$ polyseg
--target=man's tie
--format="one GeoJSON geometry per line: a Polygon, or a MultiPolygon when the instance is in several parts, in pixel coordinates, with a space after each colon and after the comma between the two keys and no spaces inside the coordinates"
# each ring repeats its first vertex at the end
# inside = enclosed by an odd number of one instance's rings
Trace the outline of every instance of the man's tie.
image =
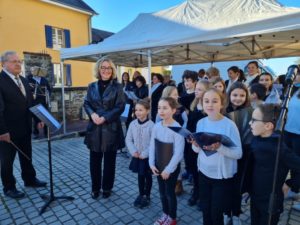
{"type": "Polygon", "coordinates": [[[23,95],[26,96],[26,93],[24,88],[19,77],[16,76],[15,78],[17,82],[17,84],[23,95]]]}

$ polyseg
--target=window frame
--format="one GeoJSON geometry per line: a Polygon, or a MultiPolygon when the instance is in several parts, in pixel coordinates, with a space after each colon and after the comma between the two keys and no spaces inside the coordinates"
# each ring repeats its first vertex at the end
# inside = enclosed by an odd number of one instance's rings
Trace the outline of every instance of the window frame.
{"type": "MultiPolygon", "coordinates": [[[[62,85],[62,80],[61,67],[61,63],[53,63],[53,71],[54,83],[54,87],[61,87],[62,85]]],[[[63,67],[64,65],[64,74],[66,74],[66,66],[64,63],[63,67]]],[[[66,79],[65,77],[64,85],[66,88],[66,79]]]]}
{"type": "Polygon", "coordinates": [[[64,29],[55,27],[52,27],[52,48],[55,50],[60,50],[61,48],[65,48],[66,46],[66,44],[64,29]],[[58,33],[61,32],[61,34],[58,33]]]}

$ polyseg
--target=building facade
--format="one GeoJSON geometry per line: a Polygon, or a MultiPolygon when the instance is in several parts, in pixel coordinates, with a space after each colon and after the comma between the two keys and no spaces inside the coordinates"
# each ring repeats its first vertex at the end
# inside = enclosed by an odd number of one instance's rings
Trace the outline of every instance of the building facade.
{"type": "MultiPolygon", "coordinates": [[[[91,17],[97,13],[81,0],[0,0],[0,28],[1,32],[0,39],[0,52],[8,50],[16,50],[24,61],[24,71],[23,75],[27,75],[30,67],[34,64],[45,68],[49,71],[47,77],[54,86],[61,86],[61,74],[60,49],[63,48],[75,47],[89,44],[92,42],[91,27],[91,17]],[[52,66],[49,69],[49,59],[52,66]]],[[[93,79],[93,63],[73,61],[65,61],[64,66],[65,78],[64,82],[66,86],[79,87],[87,86],[93,79]]]]}

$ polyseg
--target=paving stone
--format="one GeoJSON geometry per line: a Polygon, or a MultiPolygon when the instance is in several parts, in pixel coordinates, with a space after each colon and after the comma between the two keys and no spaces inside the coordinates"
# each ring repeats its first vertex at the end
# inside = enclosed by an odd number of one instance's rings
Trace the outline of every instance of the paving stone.
{"type": "Polygon", "coordinates": [[[75,221],[78,221],[84,219],[86,216],[84,214],[80,213],[81,214],[78,214],[72,217],[75,221]]]}
{"type": "Polygon", "coordinates": [[[43,218],[41,217],[35,217],[35,218],[31,220],[32,225],[33,224],[37,224],[43,222],[43,218]]]}
{"type": "Polygon", "coordinates": [[[89,219],[85,218],[81,220],[77,223],[80,224],[82,224],[87,225],[92,223],[89,219]]]}
{"type": "Polygon", "coordinates": [[[134,221],[134,218],[132,216],[128,215],[124,216],[122,219],[121,217],[121,221],[125,223],[126,224],[128,224],[134,221]]]}
{"type": "Polygon", "coordinates": [[[120,218],[114,217],[116,216],[112,216],[105,219],[111,224],[115,224],[119,222],[120,222],[120,218]]]}
{"type": "Polygon", "coordinates": [[[57,220],[57,217],[53,216],[52,217],[48,217],[44,220],[48,223],[46,224],[50,224],[56,222],[57,222],[58,218],[57,220]]]}
{"type": "Polygon", "coordinates": [[[10,219],[7,219],[2,221],[1,219],[1,225],[9,225],[14,224],[14,221],[10,219]]]}

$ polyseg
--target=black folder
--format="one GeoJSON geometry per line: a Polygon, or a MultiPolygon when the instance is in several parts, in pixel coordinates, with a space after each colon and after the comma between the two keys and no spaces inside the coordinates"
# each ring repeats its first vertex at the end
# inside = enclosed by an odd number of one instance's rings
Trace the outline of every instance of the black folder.
{"type": "Polygon", "coordinates": [[[169,163],[173,155],[173,143],[168,143],[162,142],[157,139],[155,139],[155,164],[156,168],[160,171],[158,172],[161,173],[169,163]]]}
{"type": "MultiPolygon", "coordinates": [[[[199,146],[203,149],[203,146],[207,146],[215,143],[218,142],[222,143],[224,146],[231,147],[236,147],[235,143],[227,136],[225,135],[215,133],[205,132],[192,133],[188,130],[184,128],[180,127],[169,127],[170,129],[183,136],[187,139],[194,139],[199,146]]],[[[218,151],[203,150],[206,155],[209,156],[217,152],[218,151]]]]}

